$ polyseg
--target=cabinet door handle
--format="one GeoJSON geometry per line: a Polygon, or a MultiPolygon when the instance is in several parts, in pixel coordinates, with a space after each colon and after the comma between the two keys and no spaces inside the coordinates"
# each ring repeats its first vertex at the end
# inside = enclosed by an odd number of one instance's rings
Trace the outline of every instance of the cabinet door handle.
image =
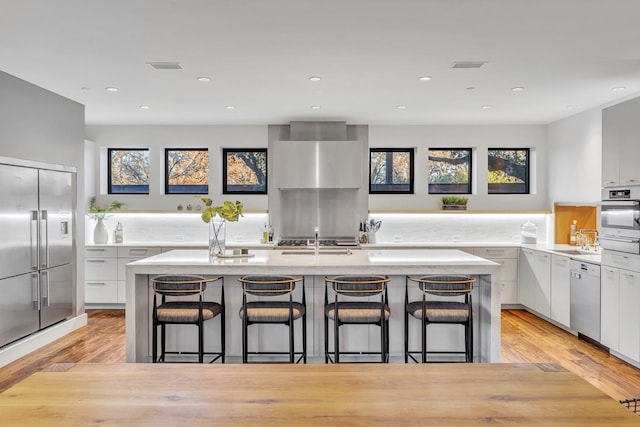
{"type": "Polygon", "coordinates": [[[97,259],[96,260],[90,259],[85,260],[88,262],[95,263],[105,263],[106,261],[107,260],[97,259]]]}
{"type": "Polygon", "coordinates": [[[103,286],[107,284],[104,282],[86,282],[87,285],[98,286],[103,286]]]}

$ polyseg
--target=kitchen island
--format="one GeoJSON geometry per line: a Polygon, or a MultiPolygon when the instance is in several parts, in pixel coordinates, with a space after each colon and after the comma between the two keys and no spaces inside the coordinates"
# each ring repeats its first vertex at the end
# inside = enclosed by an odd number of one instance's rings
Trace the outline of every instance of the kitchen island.
{"type": "MultiPolygon", "coordinates": [[[[388,275],[391,279],[389,286],[389,304],[391,308],[390,331],[390,361],[403,361],[403,320],[405,275],[448,274],[470,275],[477,278],[473,293],[474,337],[474,362],[498,362],[500,355],[500,265],[460,250],[439,249],[415,250],[336,250],[315,252],[270,250],[254,250],[249,258],[209,258],[207,250],[174,250],[127,264],[126,305],[126,356],[128,362],[151,362],[151,307],[153,295],[150,278],[162,274],[175,274],[220,275],[225,277],[227,360],[233,363],[241,353],[241,320],[238,315],[242,299],[242,290],[236,278],[249,274],[301,275],[305,277],[308,323],[308,349],[310,362],[323,361],[323,334],[324,276],[344,274],[388,275]]],[[[376,347],[378,331],[370,327],[368,333],[363,333],[365,326],[347,329],[340,335],[344,340],[343,348],[349,351],[365,351],[376,347]]],[[[262,350],[275,346],[282,349],[288,345],[285,331],[257,327],[250,331],[249,341],[262,350]]],[[[451,348],[461,341],[463,329],[447,325],[437,325],[438,329],[430,330],[430,345],[437,349],[451,348]]],[[[183,326],[179,329],[168,329],[168,348],[191,350],[197,341],[195,327],[183,326]]],[[[206,345],[213,349],[218,340],[215,336],[216,327],[209,327],[205,337],[206,345]]],[[[419,344],[419,328],[414,326],[410,340],[413,349],[419,344]]],[[[207,297],[219,298],[219,289],[214,285],[207,288],[207,297]]]]}

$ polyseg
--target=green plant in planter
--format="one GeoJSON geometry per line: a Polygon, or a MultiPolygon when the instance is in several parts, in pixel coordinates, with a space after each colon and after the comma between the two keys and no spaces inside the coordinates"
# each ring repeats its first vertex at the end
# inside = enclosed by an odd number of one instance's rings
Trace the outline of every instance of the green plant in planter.
{"type": "Polygon", "coordinates": [[[103,220],[109,217],[109,214],[123,207],[124,205],[123,203],[115,201],[104,207],[96,204],[96,197],[91,197],[89,205],[89,211],[87,212],[87,216],[94,220],[103,220]]]}
{"type": "Polygon", "coordinates": [[[238,221],[242,215],[243,205],[239,200],[234,203],[230,201],[225,201],[221,206],[212,206],[213,202],[211,198],[196,196],[208,207],[204,210],[201,215],[203,222],[208,223],[214,219],[217,216],[224,220],[232,222],[238,221]]]}
{"type": "Polygon", "coordinates": [[[459,196],[443,196],[442,199],[442,204],[445,205],[466,205],[468,201],[468,198],[459,196]]]}

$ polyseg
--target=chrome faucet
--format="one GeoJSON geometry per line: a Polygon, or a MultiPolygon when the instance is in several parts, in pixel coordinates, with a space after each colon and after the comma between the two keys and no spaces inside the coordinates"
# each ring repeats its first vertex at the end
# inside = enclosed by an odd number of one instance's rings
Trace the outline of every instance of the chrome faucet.
{"type": "Polygon", "coordinates": [[[599,234],[597,229],[580,229],[578,233],[586,238],[583,241],[582,249],[589,250],[590,250],[591,245],[591,241],[587,238],[586,237],[585,233],[593,233],[594,235],[593,243],[594,249],[598,250],[597,249],[598,243],[598,238],[599,234]]]}

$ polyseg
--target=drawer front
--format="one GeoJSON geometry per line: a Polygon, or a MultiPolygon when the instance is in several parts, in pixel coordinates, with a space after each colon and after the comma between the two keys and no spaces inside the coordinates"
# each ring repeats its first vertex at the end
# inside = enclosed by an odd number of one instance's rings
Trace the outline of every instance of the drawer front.
{"type": "Polygon", "coordinates": [[[116,281],[85,281],[85,303],[118,303],[118,290],[116,281]]]}
{"type": "Polygon", "coordinates": [[[85,278],[87,281],[94,280],[102,281],[117,280],[117,258],[87,258],[85,261],[85,278]]]}
{"type": "Polygon", "coordinates": [[[601,261],[602,265],[612,266],[617,267],[628,270],[640,272],[640,255],[631,254],[627,254],[613,253],[607,250],[603,251],[601,261]]]}
{"type": "Polygon", "coordinates": [[[139,247],[117,247],[117,255],[120,259],[120,257],[133,258],[144,258],[161,253],[161,248],[139,247]]]}
{"type": "Polygon", "coordinates": [[[497,259],[512,258],[517,259],[518,253],[518,248],[475,248],[474,254],[483,258],[493,259],[497,259]]]}
{"type": "Polygon", "coordinates": [[[84,251],[85,255],[85,258],[113,258],[117,257],[117,247],[96,246],[92,247],[93,246],[86,246],[84,251]]]}

